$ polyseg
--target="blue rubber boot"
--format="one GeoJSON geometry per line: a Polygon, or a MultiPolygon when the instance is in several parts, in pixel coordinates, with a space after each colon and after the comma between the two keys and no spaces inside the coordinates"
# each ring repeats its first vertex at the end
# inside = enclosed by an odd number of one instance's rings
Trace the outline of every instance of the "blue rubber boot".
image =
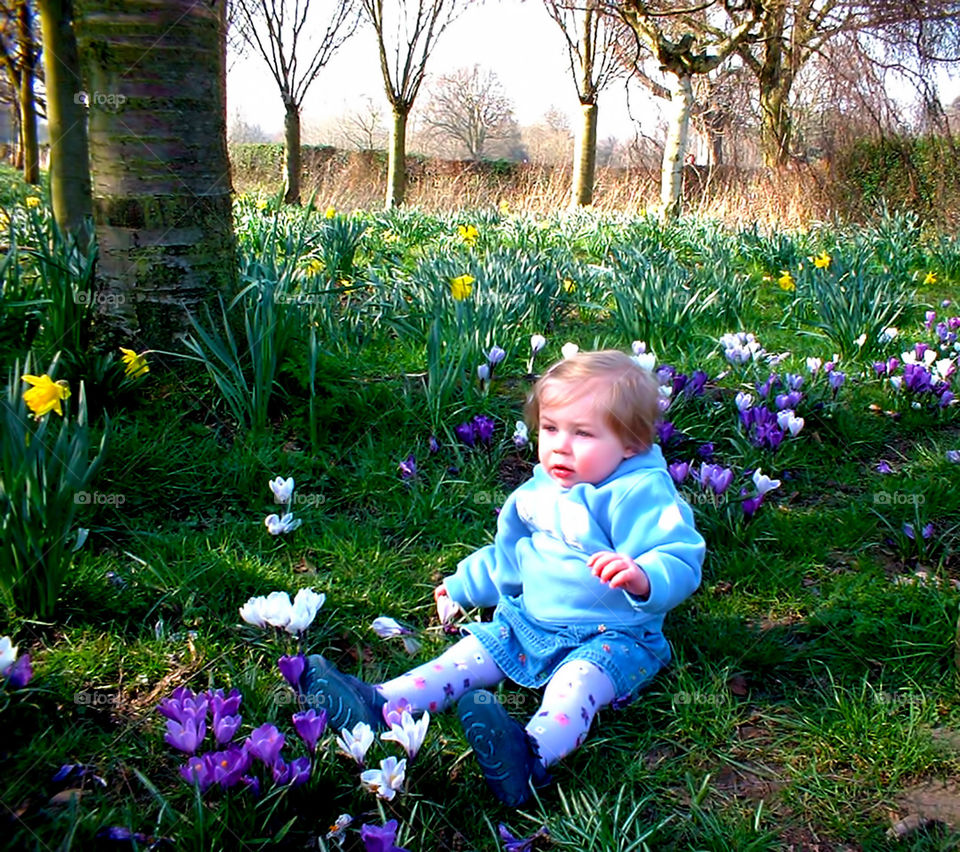
{"type": "Polygon", "coordinates": [[[499,800],[510,807],[520,807],[532,797],[531,781],[538,787],[550,782],[549,775],[540,760],[536,743],[521,725],[507,713],[494,695],[487,690],[477,689],[464,694],[458,702],[457,710],[466,737],[473,749],[490,789],[499,800]]]}
{"type": "Polygon", "coordinates": [[[338,733],[345,728],[352,730],[357,723],[364,722],[375,731],[387,728],[381,712],[385,700],[374,687],[357,678],[342,673],[320,655],[311,655],[306,658],[304,670],[299,682],[301,701],[304,708],[327,711],[327,725],[338,733]]]}

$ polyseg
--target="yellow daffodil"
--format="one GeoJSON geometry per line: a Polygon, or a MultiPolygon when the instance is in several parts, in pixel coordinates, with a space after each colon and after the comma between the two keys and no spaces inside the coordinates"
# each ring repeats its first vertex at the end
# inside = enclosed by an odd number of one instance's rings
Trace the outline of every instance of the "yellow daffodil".
{"type": "Polygon", "coordinates": [[[814,266],[819,269],[828,268],[832,259],[829,253],[825,250],[820,253],[820,254],[813,258],[814,266]]]}
{"type": "Polygon", "coordinates": [[[256,203],[256,210],[261,211],[266,210],[268,206],[268,201],[260,199],[256,203]]]}
{"type": "Polygon", "coordinates": [[[501,200],[499,203],[499,210],[502,215],[508,215],[510,211],[509,203],[505,200],[501,200]]]}
{"type": "Polygon", "coordinates": [[[924,285],[932,285],[937,283],[937,277],[934,272],[930,271],[926,275],[923,282],[924,285]]]}
{"type": "Polygon", "coordinates": [[[122,355],[122,360],[125,365],[125,376],[132,378],[138,378],[150,371],[145,357],[145,353],[138,354],[132,350],[120,347],[122,355]]]}
{"type": "Polygon", "coordinates": [[[306,272],[310,275],[319,275],[324,269],[324,265],[322,261],[316,258],[312,258],[306,265],[306,272]]]}
{"type": "Polygon", "coordinates": [[[458,233],[462,240],[471,247],[475,245],[479,235],[479,233],[476,227],[472,225],[460,225],[458,228],[458,233]]]}
{"type": "Polygon", "coordinates": [[[63,416],[61,401],[69,397],[71,392],[66,382],[62,380],[55,382],[45,373],[43,376],[23,375],[21,379],[32,386],[23,393],[23,399],[38,420],[52,410],[63,416]]]}
{"type": "Polygon", "coordinates": [[[330,205],[326,209],[324,214],[326,219],[333,219],[336,215],[336,210],[334,206],[330,205]]]}
{"type": "Polygon", "coordinates": [[[41,199],[36,196],[26,196],[25,203],[28,208],[34,208],[39,207],[41,203],[41,199]]]}
{"type": "Polygon", "coordinates": [[[451,279],[451,294],[454,299],[458,301],[462,301],[470,296],[473,289],[472,285],[475,280],[472,276],[465,274],[451,279]]]}
{"type": "Polygon", "coordinates": [[[786,291],[794,291],[796,288],[795,282],[789,271],[781,270],[781,274],[777,281],[780,288],[786,291]]]}
{"type": "Polygon", "coordinates": [[[561,285],[564,292],[569,293],[573,293],[576,289],[576,284],[572,279],[568,278],[564,278],[561,285]]]}

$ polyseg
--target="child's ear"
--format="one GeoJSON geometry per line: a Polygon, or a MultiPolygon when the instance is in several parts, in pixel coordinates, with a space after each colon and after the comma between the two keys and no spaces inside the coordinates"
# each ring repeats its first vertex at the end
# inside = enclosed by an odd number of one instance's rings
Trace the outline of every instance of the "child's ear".
{"type": "Polygon", "coordinates": [[[642,451],[635,446],[631,445],[625,447],[624,452],[624,459],[630,458],[642,451]]]}

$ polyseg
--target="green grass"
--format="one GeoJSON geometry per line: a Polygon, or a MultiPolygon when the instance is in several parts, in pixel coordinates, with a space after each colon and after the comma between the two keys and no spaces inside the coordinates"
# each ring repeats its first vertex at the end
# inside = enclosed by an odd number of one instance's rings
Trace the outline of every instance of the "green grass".
{"type": "MultiPolygon", "coordinates": [[[[524,836],[545,825],[560,849],[788,849],[824,844],[866,849],[947,849],[958,828],[928,826],[898,845],[884,834],[904,792],[925,780],[955,776],[960,759],[934,739],[960,726],[955,657],[958,604],[958,472],[945,453],[960,446],[956,409],[917,408],[875,376],[868,357],[852,352],[839,364],[848,380],[836,393],[805,369],[807,355],[829,359],[836,348],[817,330],[811,305],[777,287],[775,277],[824,249],[855,255],[874,271],[899,261],[911,273],[939,273],[897,320],[901,334],[882,354],[898,355],[916,340],[932,341],[922,311],[960,296],[952,243],[920,240],[913,222],[888,221],[870,228],[759,236],[688,221],[672,228],[587,214],[541,222],[521,217],[436,217],[401,211],[360,215],[364,229],[349,269],[351,292],[324,304],[320,326],[351,331],[321,340],[311,393],[305,319],[277,370],[265,428],[250,434],[228,414],[206,374],[187,362],[157,355],[147,381],[118,395],[106,375],[96,390],[112,416],[111,448],[93,488],[114,498],[80,507],[80,523],[92,532],[69,573],[54,619],[41,623],[14,611],[0,615],[0,631],[32,656],[36,675],[29,687],[2,695],[4,835],[10,848],[90,848],[99,830],[115,824],[169,839],[175,849],[313,848],[341,812],[365,821],[400,820],[399,843],[412,850],[498,849],[497,822],[524,836]],[[395,675],[449,646],[434,613],[430,590],[469,552],[492,539],[496,507],[528,471],[535,456],[509,440],[525,394],[529,335],[543,332],[549,340],[534,369],[557,360],[562,343],[628,348],[632,340],[617,319],[615,258],[627,251],[684,265],[682,279],[721,290],[716,310],[675,316],[657,359],[687,373],[704,368],[711,378],[706,396],[676,402],[667,415],[686,436],[666,446],[671,461],[691,459],[707,440],[736,475],[733,496],[756,466],[784,481],[747,524],[736,505],[713,507],[694,483],[685,485],[709,545],[701,590],[666,620],[676,660],[637,702],[620,712],[604,711],[585,746],[553,770],[556,782],[519,813],[500,808],[486,789],[454,717],[440,714],[411,772],[408,793],[380,805],[357,785],[357,772],[326,740],[309,784],[299,789],[196,796],[180,776],[155,705],[177,686],[240,688],[244,733],[272,720],[294,741],[288,692],[275,666],[295,642],[241,625],[238,609],[250,596],[310,586],[328,596],[305,644],[371,681],[395,675]],[[719,332],[754,331],[767,351],[792,353],[778,371],[804,374],[803,430],[773,452],[753,446],[737,424],[734,394],[768,378],[766,366],[730,367],[719,352],[719,332]],[[440,322],[449,355],[467,364],[432,410],[422,390],[430,322],[440,322]],[[295,477],[303,526],[288,537],[269,537],[261,519],[275,509],[266,481],[278,475],[295,477]],[[478,278],[477,333],[468,335],[444,279],[468,269],[478,278]],[[458,447],[451,430],[479,412],[498,420],[491,448],[458,447]],[[368,626],[380,614],[411,624],[423,647],[411,658],[398,640],[380,641],[368,626]],[[491,386],[481,391],[473,373],[484,348],[495,342],[509,351],[491,386]],[[91,773],[64,783],[50,780],[63,763],[83,763],[91,773]],[[456,226],[476,222],[481,232],[475,249],[456,238],[456,226]],[[904,536],[903,523],[936,529],[927,543],[904,536]],[[413,452],[419,475],[404,483],[396,466],[413,452]],[[311,437],[308,412],[311,397],[320,430],[311,437]]],[[[264,244],[273,222],[241,201],[237,227],[248,248],[264,244]]],[[[273,243],[277,268],[297,268],[295,239],[273,243]]],[[[537,704],[536,693],[505,686],[518,715],[537,704]]],[[[281,211],[278,229],[323,226],[281,211]]],[[[0,353],[5,367],[22,354],[12,342],[0,353]]],[[[308,294],[310,281],[295,274],[288,285],[308,294]]],[[[362,847],[353,828],[345,849],[362,847]]],[[[377,745],[373,762],[391,752],[377,745]]]]}

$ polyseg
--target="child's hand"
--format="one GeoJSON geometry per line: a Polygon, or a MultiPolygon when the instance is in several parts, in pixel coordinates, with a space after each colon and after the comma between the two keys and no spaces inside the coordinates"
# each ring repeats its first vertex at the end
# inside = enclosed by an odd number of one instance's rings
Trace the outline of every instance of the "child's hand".
{"type": "Polygon", "coordinates": [[[635,596],[644,599],[649,596],[650,588],[649,580],[646,574],[634,561],[629,555],[605,551],[601,551],[591,555],[587,561],[587,565],[591,570],[592,574],[597,577],[603,582],[609,584],[610,588],[622,589],[635,596]]]}
{"type": "Polygon", "coordinates": [[[442,584],[435,588],[433,593],[437,609],[438,616],[442,625],[447,625],[462,612],[461,607],[450,598],[445,586],[442,584]]]}

